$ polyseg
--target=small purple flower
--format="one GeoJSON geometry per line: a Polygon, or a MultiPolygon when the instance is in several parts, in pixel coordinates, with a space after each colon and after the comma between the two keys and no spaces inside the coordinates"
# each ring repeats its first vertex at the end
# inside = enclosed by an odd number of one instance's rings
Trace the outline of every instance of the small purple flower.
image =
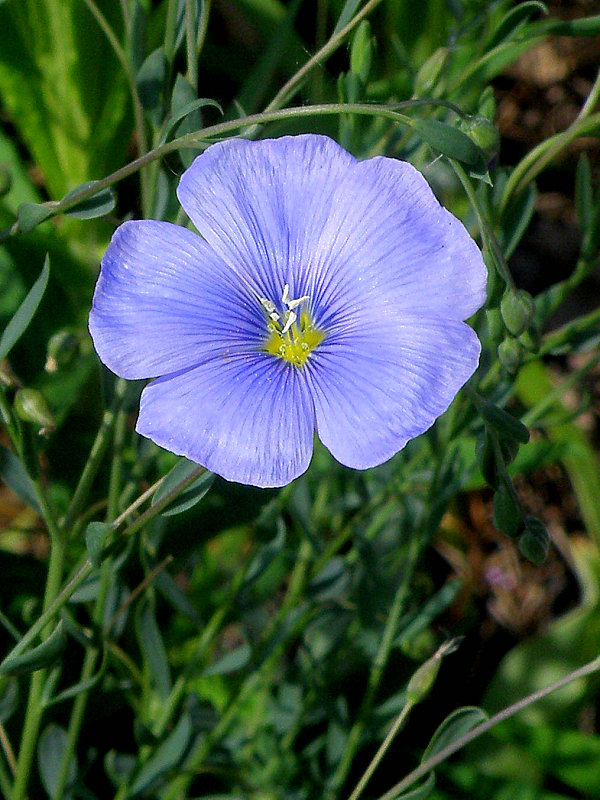
{"type": "Polygon", "coordinates": [[[485,302],[486,271],[479,251],[461,223],[439,204],[421,174],[409,164],[382,156],[359,162],[332,140],[315,134],[254,142],[236,139],[211,145],[182,176],[178,190],[178,199],[201,235],[164,221],[131,221],[119,226],[105,254],[90,317],[90,330],[100,359],[118,375],[131,380],[158,376],[142,393],[137,431],[165,448],[201,464],[229,480],[266,487],[284,485],[308,469],[315,432],[339,462],[359,470],[381,464],[433,424],[477,367],[480,347],[476,334],[463,322],[485,302]]]}

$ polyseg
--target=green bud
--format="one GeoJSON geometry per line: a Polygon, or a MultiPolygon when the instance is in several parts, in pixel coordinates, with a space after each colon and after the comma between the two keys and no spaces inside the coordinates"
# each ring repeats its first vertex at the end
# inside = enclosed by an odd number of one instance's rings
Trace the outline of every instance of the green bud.
{"type": "Polygon", "coordinates": [[[548,554],[550,542],[550,538],[547,530],[545,526],[541,521],[534,517],[527,517],[525,521],[525,530],[519,540],[519,548],[524,556],[536,566],[543,564],[548,554]]]}
{"type": "Polygon", "coordinates": [[[523,531],[523,515],[521,506],[514,494],[508,490],[505,486],[501,486],[495,494],[493,504],[493,521],[496,528],[501,531],[510,538],[515,538],[523,531]]]}
{"type": "Polygon", "coordinates": [[[414,85],[414,94],[417,96],[430,95],[436,84],[446,62],[448,53],[447,48],[442,47],[436,50],[424,63],[419,70],[415,78],[414,85]]]}
{"type": "Polygon", "coordinates": [[[0,165],[0,197],[5,196],[10,191],[12,184],[12,178],[11,174],[5,165],[0,165]]]}
{"type": "Polygon", "coordinates": [[[522,359],[523,349],[518,341],[513,338],[503,340],[499,345],[497,351],[499,359],[503,367],[511,374],[515,374],[518,370],[521,364],[522,359]]]}
{"type": "Polygon", "coordinates": [[[494,122],[496,115],[496,101],[493,87],[489,86],[482,92],[478,105],[478,110],[479,114],[487,119],[491,122],[494,122]]]}
{"type": "Polygon", "coordinates": [[[500,135],[498,129],[493,122],[484,116],[477,114],[461,120],[460,127],[465,134],[480,148],[483,153],[486,162],[490,162],[497,154],[499,150],[500,140],[500,135]]]}
{"type": "Polygon", "coordinates": [[[372,60],[372,43],[370,23],[366,20],[361,22],[354,35],[350,51],[350,66],[351,72],[358,76],[363,84],[366,83],[370,72],[372,60]]]}
{"type": "Polygon", "coordinates": [[[15,396],[14,403],[14,408],[17,415],[20,419],[26,422],[32,423],[40,428],[40,434],[44,434],[52,431],[56,428],[56,423],[54,418],[43,395],[38,390],[30,388],[24,388],[18,390],[15,396]]]}
{"type": "Polygon", "coordinates": [[[486,309],[485,315],[490,339],[493,341],[498,342],[504,339],[505,329],[500,312],[496,308],[486,309]]]}
{"type": "Polygon", "coordinates": [[[535,308],[531,295],[524,290],[510,289],[505,292],[502,298],[500,306],[501,315],[507,330],[514,336],[519,336],[528,330],[533,320],[535,308]]]}
{"type": "Polygon", "coordinates": [[[498,473],[496,455],[492,438],[486,429],[477,443],[477,456],[481,472],[487,484],[493,488],[497,489],[500,482],[500,477],[498,473]]]}
{"type": "Polygon", "coordinates": [[[71,364],[79,353],[79,340],[74,334],[66,330],[61,330],[54,334],[50,339],[47,346],[47,354],[45,368],[47,372],[54,372],[71,364]]]}
{"type": "Polygon", "coordinates": [[[443,656],[455,651],[462,640],[461,636],[446,642],[424,663],[419,667],[410,679],[407,686],[406,695],[407,704],[414,705],[422,701],[426,698],[434,684],[438,674],[443,656]]]}

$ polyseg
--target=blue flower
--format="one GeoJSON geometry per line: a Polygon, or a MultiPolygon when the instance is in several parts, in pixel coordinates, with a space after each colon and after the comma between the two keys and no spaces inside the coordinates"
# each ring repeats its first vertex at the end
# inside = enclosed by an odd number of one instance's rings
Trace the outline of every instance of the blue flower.
{"type": "Polygon", "coordinates": [[[200,234],[163,221],[131,221],[119,226],[105,254],[90,317],[90,330],[100,359],[118,375],[128,379],[158,377],[143,390],[137,431],[165,448],[201,464],[229,480],[266,487],[284,485],[308,469],[315,432],[340,463],[360,470],[383,463],[434,423],[478,365],[480,346],[474,331],[463,322],[485,302],[486,271],[479,251],[461,223],[438,203],[422,175],[409,164],[382,156],[359,162],[327,136],[303,135],[255,142],[237,139],[211,145],[182,176],[178,189],[179,200],[200,234]]]}

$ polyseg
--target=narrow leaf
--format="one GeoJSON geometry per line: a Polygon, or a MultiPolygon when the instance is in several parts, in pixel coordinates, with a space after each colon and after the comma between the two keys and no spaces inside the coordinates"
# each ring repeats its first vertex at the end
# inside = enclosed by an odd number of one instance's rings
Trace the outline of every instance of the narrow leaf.
{"type": "Polygon", "coordinates": [[[96,522],[92,522],[87,527],[85,533],[85,541],[91,563],[96,567],[100,565],[102,558],[102,553],[104,548],[108,541],[113,528],[112,523],[96,522]]]}
{"type": "Polygon", "coordinates": [[[142,767],[131,789],[129,796],[133,797],[143,792],[162,775],[182,762],[192,737],[193,730],[190,716],[186,713],[181,718],[171,733],[142,767]]]}
{"type": "Polygon", "coordinates": [[[164,133],[161,138],[161,142],[165,142],[172,131],[182,120],[193,112],[198,110],[204,107],[209,106],[216,108],[222,114],[224,113],[220,104],[215,100],[208,98],[199,98],[184,105],[175,113],[173,113],[167,125],[164,133]]]}
{"type": "Polygon", "coordinates": [[[332,34],[333,37],[338,33],[348,24],[355,14],[360,4],[361,0],[346,0],[332,34]]]}
{"type": "Polygon", "coordinates": [[[161,634],[155,615],[153,605],[147,600],[139,609],[136,621],[136,631],[142,655],[156,691],[163,698],[167,697],[171,689],[171,678],[168,660],[161,634]]]}
{"type": "Polygon", "coordinates": [[[3,332],[0,338],[0,361],[6,357],[28,327],[41,301],[47,286],[49,275],[49,258],[47,254],[41,273],[3,332]]]}
{"type": "Polygon", "coordinates": [[[423,800],[431,794],[435,786],[435,774],[431,772],[425,782],[419,786],[395,797],[394,800],[423,800]]]}
{"type": "Polygon", "coordinates": [[[46,204],[39,204],[26,202],[19,205],[17,211],[17,217],[19,224],[20,231],[24,233],[28,233],[35,229],[40,224],[54,214],[54,209],[50,206],[46,204]]]}
{"type": "Polygon", "coordinates": [[[222,657],[203,671],[203,675],[222,675],[231,673],[240,670],[249,662],[251,654],[251,649],[248,643],[244,643],[233,650],[227,653],[222,657]]]}
{"type": "Polygon", "coordinates": [[[507,412],[503,409],[487,401],[483,401],[479,406],[482,416],[486,423],[496,430],[503,436],[518,442],[525,445],[529,440],[529,431],[525,425],[512,415],[507,412]]]}
{"type": "Polygon", "coordinates": [[[33,483],[22,463],[16,455],[0,444],[0,477],[5,484],[24,502],[39,514],[41,514],[33,483]]]}
{"type": "Polygon", "coordinates": [[[549,13],[546,5],[538,0],[529,0],[528,2],[524,2],[513,8],[506,14],[496,29],[487,47],[488,52],[507,39],[511,37],[513,33],[530,19],[533,14],[540,12],[545,15],[549,13]]]}
{"type": "MultiPolygon", "coordinates": [[[[68,739],[66,731],[61,727],[53,723],[46,727],[41,736],[38,745],[38,762],[41,779],[44,787],[50,798],[54,797],[58,788],[59,774],[68,739]]],[[[67,782],[67,787],[75,782],[77,774],[77,765],[74,757],[72,757],[69,764],[69,770],[67,782]]],[[[70,797],[72,793],[68,792],[64,797],[70,797]]]]}
{"type": "Polygon", "coordinates": [[[451,125],[436,120],[422,119],[414,119],[411,126],[427,144],[444,155],[462,162],[471,167],[476,167],[484,172],[486,168],[482,152],[466,134],[451,125]]]}
{"type": "Polygon", "coordinates": [[[449,715],[440,725],[435,732],[426,749],[422,757],[421,762],[423,763],[441,751],[449,745],[455,742],[478,725],[487,720],[488,716],[482,709],[475,707],[464,707],[456,710],[449,715]]]}
{"type": "Polygon", "coordinates": [[[32,672],[55,663],[61,657],[66,645],[66,635],[62,619],[51,635],[41,644],[19,656],[7,659],[0,666],[0,674],[10,674],[17,675],[32,672]]]}
{"type": "MultiPolygon", "coordinates": [[[[189,509],[201,500],[207,493],[211,487],[215,477],[213,473],[206,471],[160,513],[164,516],[171,516],[189,509]]],[[[154,495],[152,502],[152,507],[161,501],[194,471],[198,469],[198,464],[182,458],[172,469],[154,495]]]]}
{"type": "MultiPolygon", "coordinates": [[[[97,193],[81,201],[65,211],[65,215],[80,219],[90,219],[103,216],[111,212],[115,206],[115,198],[113,193],[110,188],[104,188],[97,193]]],[[[72,190],[63,198],[63,202],[68,200],[82,191],[93,187],[97,182],[93,181],[81,185],[72,190]]]]}

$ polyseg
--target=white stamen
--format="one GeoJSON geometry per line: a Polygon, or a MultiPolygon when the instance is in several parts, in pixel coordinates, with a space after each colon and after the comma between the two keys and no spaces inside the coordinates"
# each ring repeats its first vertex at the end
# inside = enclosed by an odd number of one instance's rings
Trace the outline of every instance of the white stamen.
{"type": "Polygon", "coordinates": [[[276,305],[271,301],[266,298],[262,297],[258,299],[262,306],[269,315],[270,316],[276,309],[276,305]]]}
{"type": "Polygon", "coordinates": [[[282,302],[286,305],[288,304],[289,294],[289,284],[285,283],[282,296],[282,302]]]}
{"type": "Polygon", "coordinates": [[[289,300],[286,304],[290,311],[300,305],[304,302],[309,300],[310,296],[306,295],[297,299],[289,300]]]}
{"type": "Polygon", "coordinates": [[[286,334],[294,323],[295,323],[297,319],[297,315],[292,311],[288,311],[287,318],[285,324],[281,332],[282,336],[286,334]]]}

